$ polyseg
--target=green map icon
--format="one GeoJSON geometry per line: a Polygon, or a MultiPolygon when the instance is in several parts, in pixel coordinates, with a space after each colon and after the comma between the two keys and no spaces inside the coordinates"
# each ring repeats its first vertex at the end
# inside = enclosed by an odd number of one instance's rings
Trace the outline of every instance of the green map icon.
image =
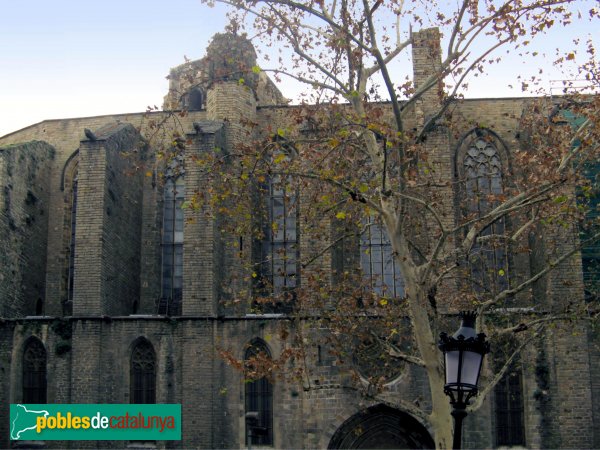
{"type": "Polygon", "coordinates": [[[11,440],[27,439],[27,437],[21,434],[29,430],[35,430],[37,425],[37,417],[41,416],[46,417],[49,415],[48,411],[42,410],[30,410],[25,405],[17,404],[15,408],[16,409],[11,416],[14,417],[11,424],[11,440]]]}

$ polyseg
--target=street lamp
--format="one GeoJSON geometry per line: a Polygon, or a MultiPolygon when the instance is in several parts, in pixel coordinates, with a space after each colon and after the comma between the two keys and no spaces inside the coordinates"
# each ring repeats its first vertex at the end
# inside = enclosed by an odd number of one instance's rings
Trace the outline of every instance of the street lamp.
{"type": "Polygon", "coordinates": [[[439,349],[444,353],[445,371],[445,382],[444,391],[450,398],[450,403],[453,409],[451,414],[454,418],[454,428],[453,449],[460,449],[462,434],[462,421],[467,416],[466,408],[471,397],[477,395],[478,390],[477,386],[484,355],[490,351],[490,343],[486,341],[484,333],[476,333],[475,326],[476,312],[461,312],[462,324],[452,337],[443,332],[440,335],[439,349]]]}

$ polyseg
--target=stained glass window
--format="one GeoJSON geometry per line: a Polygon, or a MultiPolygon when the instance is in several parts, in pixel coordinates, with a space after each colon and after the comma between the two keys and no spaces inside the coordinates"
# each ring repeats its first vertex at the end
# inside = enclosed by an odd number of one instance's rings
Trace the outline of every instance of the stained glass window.
{"type": "Polygon", "coordinates": [[[78,177],[75,177],[72,182],[72,196],[71,201],[70,224],[69,258],[68,269],[68,302],[72,305],[73,298],[74,278],[75,254],[76,218],[77,202],[78,177]]]}
{"type": "Polygon", "coordinates": [[[262,239],[260,243],[259,286],[259,292],[266,296],[273,295],[273,304],[264,303],[256,306],[263,312],[285,313],[290,311],[292,307],[296,288],[298,284],[298,258],[297,195],[293,180],[289,177],[273,175],[259,188],[262,199],[261,228],[262,239]]]}
{"type": "Polygon", "coordinates": [[[46,377],[46,370],[47,360],[46,351],[43,344],[37,338],[31,338],[26,344],[23,356],[23,403],[30,404],[44,404],[47,402],[46,395],[47,390],[46,377]]]}
{"type": "Polygon", "coordinates": [[[393,253],[392,246],[385,229],[378,219],[372,218],[369,223],[365,223],[364,231],[361,235],[360,246],[360,256],[363,275],[369,282],[373,291],[382,296],[393,297],[404,297],[404,282],[400,272],[399,266],[395,260],[393,253]]]}
{"type": "MultiPolygon", "coordinates": [[[[263,445],[268,446],[273,445],[273,392],[271,383],[265,376],[255,380],[247,379],[245,383],[245,413],[258,413],[258,417],[256,421],[247,421],[246,424],[252,426],[251,433],[252,445],[263,445]]],[[[270,357],[270,353],[266,345],[259,341],[254,341],[247,349],[245,353],[245,359],[248,369],[251,364],[251,359],[260,355],[270,357]]],[[[246,443],[248,446],[248,431],[246,434],[246,443]]]]}
{"type": "Polygon", "coordinates": [[[133,349],[131,357],[130,378],[130,388],[131,402],[135,404],[152,404],[156,402],[155,386],[156,376],[156,360],[154,350],[151,344],[148,341],[142,340],[137,343],[133,349]]]}
{"type": "Polygon", "coordinates": [[[522,375],[520,370],[516,368],[511,368],[498,383],[495,387],[494,401],[495,405],[496,429],[496,446],[524,446],[525,442],[524,427],[523,423],[524,415],[524,410],[522,390],[522,375]]]}
{"type": "Polygon", "coordinates": [[[163,222],[162,241],[162,298],[159,307],[159,314],[180,315],[183,290],[183,249],[184,227],[184,211],[182,207],[185,195],[185,184],[183,175],[169,176],[166,180],[164,188],[163,222]]]}
{"type": "MultiPolygon", "coordinates": [[[[466,192],[466,212],[469,218],[475,218],[483,216],[497,206],[499,197],[503,192],[503,172],[502,161],[494,136],[482,130],[477,130],[471,140],[464,155],[463,164],[466,192]]],[[[473,281],[476,289],[481,292],[488,291],[493,295],[508,288],[508,258],[504,236],[506,227],[504,218],[499,218],[481,231],[478,237],[483,239],[474,243],[469,256],[469,264],[473,281]]]]}

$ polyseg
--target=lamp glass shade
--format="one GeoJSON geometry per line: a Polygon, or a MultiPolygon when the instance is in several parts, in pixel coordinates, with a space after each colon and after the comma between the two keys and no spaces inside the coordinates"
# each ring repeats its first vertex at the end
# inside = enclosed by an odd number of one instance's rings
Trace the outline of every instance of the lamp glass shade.
{"type": "Polygon", "coordinates": [[[459,365],[460,351],[449,351],[445,353],[446,375],[446,384],[454,384],[458,383],[459,369],[459,365]]]}
{"type": "Polygon", "coordinates": [[[457,391],[469,391],[477,389],[477,384],[480,371],[480,367],[483,359],[483,355],[476,352],[465,350],[454,350],[445,352],[446,385],[449,389],[457,391]],[[462,357],[462,362],[460,361],[462,357]]]}
{"type": "Polygon", "coordinates": [[[460,383],[462,384],[464,390],[476,389],[481,363],[482,363],[483,355],[479,353],[471,351],[462,352],[463,357],[461,375],[460,383]]]}

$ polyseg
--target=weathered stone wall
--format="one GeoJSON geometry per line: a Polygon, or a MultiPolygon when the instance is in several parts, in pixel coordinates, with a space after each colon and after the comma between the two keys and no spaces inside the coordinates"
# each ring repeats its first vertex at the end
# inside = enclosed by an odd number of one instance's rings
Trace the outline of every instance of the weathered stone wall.
{"type": "Polygon", "coordinates": [[[190,61],[172,69],[169,74],[169,91],[164,98],[163,110],[189,110],[195,106],[190,105],[189,93],[194,90],[202,96],[203,106],[209,109],[207,104],[206,95],[214,83],[231,82],[246,86],[252,91],[259,105],[276,105],[287,104],[286,100],[271,79],[256,66],[256,53],[250,41],[246,37],[225,33],[215,35],[207,50],[207,55],[200,60],[190,61]]]}
{"type": "Polygon", "coordinates": [[[133,303],[139,300],[139,283],[142,192],[142,174],[138,169],[140,156],[145,150],[140,142],[138,132],[130,125],[120,125],[97,130],[97,140],[90,139],[82,141],[80,155],[75,245],[74,315],[104,314],[121,315],[133,312],[133,303]]]}
{"type": "MultiPolygon", "coordinates": [[[[588,342],[590,355],[591,390],[592,398],[592,417],[594,425],[600,423],[600,330],[596,324],[589,332],[588,342]]],[[[596,448],[600,448],[600,432],[594,432],[594,438],[592,447],[596,448]]]]}
{"type": "Polygon", "coordinates": [[[220,248],[220,237],[217,225],[216,216],[209,206],[211,199],[211,177],[196,161],[206,153],[215,152],[215,148],[220,146],[223,139],[223,123],[211,121],[196,122],[197,131],[188,135],[191,141],[186,150],[185,159],[185,167],[186,199],[191,200],[193,196],[200,195],[203,200],[201,208],[187,208],[184,212],[184,241],[183,256],[184,274],[183,297],[183,315],[196,316],[213,316],[217,315],[221,277],[225,269],[221,262],[224,256],[220,248]]]}
{"type": "Polygon", "coordinates": [[[139,301],[140,277],[142,182],[145,173],[138,167],[144,162],[147,150],[146,144],[142,142],[138,133],[132,125],[125,125],[105,141],[104,148],[107,154],[106,182],[104,186],[105,209],[103,237],[104,245],[102,259],[103,270],[107,288],[103,294],[106,311],[112,315],[133,313],[134,303],[139,301]]]}
{"type": "MultiPolygon", "coordinates": [[[[206,174],[195,161],[208,151],[234,152],[293,124],[300,107],[261,106],[260,86],[237,75],[233,79],[217,76],[207,84],[206,110],[175,117],[164,113],[111,116],[43,122],[0,139],[0,145],[43,139],[56,148],[56,156],[35,169],[26,156],[9,191],[11,206],[17,197],[25,204],[29,189],[38,199],[33,206],[47,205],[47,232],[39,209],[29,244],[13,254],[33,255],[47,248],[47,253],[28,264],[34,269],[25,284],[43,293],[45,276],[46,315],[60,317],[66,288],[63,279],[68,244],[65,229],[68,193],[62,190],[65,163],[78,148],[79,205],[77,212],[75,317],[57,321],[49,319],[0,320],[0,415],[7,416],[8,403],[21,400],[22,345],[29,336],[39,336],[48,351],[48,402],[129,403],[131,347],[141,336],[153,344],[157,358],[157,401],[183,404],[183,441],[172,443],[157,442],[158,447],[242,448],[245,442],[244,375],[226,364],[217,351],[225,349],[241,360],[247,344],[257,337],[265,341],[275,359],[289,346],[279,338],[283,324],[291,334],[302,331],[302,343],[307,346],[306,376],[295,381],[274,380],[274,448],[325,448],[340,426],[359,411],[382,402],[400,409],[399,399],[429,410],[428,385],[422,370],[407,368],[375,399],[365,383],[352,380],[352,357],[340,364],[324,349],[316,349],[319,331],[309,322],[298,325],[276,316],[246,316],[244,309],[223,308],[222,300],[247,301],[230,296],[245,286],[243,270],[249,262],[250,236],[224,236],[220,214],[207,209],[185,211],[183,317],[131,316],[133,302],[139,300],[139,313],[154,314],[161,287],[162,163],[150,156],[142,158],[135,126],[156,152],[171,144],[173,129],[189,139],[185,162],[186,197],[211,190],[209,179],[223,174],[206,174]],[[84,140],[83,128],[96,130],[97,138],[84,140]],[[164,119],[168,125],[161,131],[151,125],[164,119]],[[101,127],[118,122],[122,124],[106,130],[101,127]],[[136,155],[124,158],[123,149],[136,155]]],[[[523,358],[527,447],[590,447],[598,444],[600,433],[593,432],[599,418],[600,358],[596,347],[588,354],[586,327],[556,328],[523,358]]],[[[454,183],[456,151],[464,134],[477,127],[493,130],[506,145],[509,154],[519,148],[518,125],[525,99],[467,100],[451,106],[453,127],[438,123],[429,131],[426,144],[430,164],[441,185],[454,183]]],[[[543,287],[553,305],[582,297],[579,263],[574,257],[543,287]]],[[[464,443],[467,448],[494,447],[494,415],[490,399],[465,424],[464,443]]],[[[433,30],[415,33],[415,86],[421,86],[439,59],[439,48],[430,44],[439,38],[433,30]]],[[[301,228],[300,249],[302,260],[328,243],[330,221],[324,217],[316,229],[301,228]]],[[[405,112],[408,129],[427,120],[441,100],[437,86],[405,112]]],[[[0,313],[4,318],[26,316],[31,306],[0,291],[0,313]]],[[[455,223],[458,198],[450,187],[441,187],[438,193],[446,226],[455,223]]],[[[48,447],[122,447],[123,442],[52,443],[48,447]]],[[[515,272],[526,277],[531,271],[527,255],[513,257],[515,272]]],[[[325,252],[314,264],[322,270],[331,267],[331,252],[325,252]]],[[[6,153],[2,153],[0,171],[3,189],[7,179],[6,153]]],[[[13,239],[8,217],[4,212],[0,224],[13,239]]],[[[0,436],[8,436],[6,421],[0,423],[0,436]]],[[[28,155],[27,144],[17,154],[28,155]]],[[[457,325],[449,318],[448,330],[457,325]]],[[[11,268],[2,264],[3,275],[11,268]]],[[[270,101],[280,101],[273,92],[270,101]]],[[[10,445],[4,437],[0,446],[10,445]]]]}
{"type": "MultiPolygon", "coordinates": [[[[237,154],[246,152],[256,144],[258,138],[254,125],[257,121],[257,104],[253,90],[248,86],[229,81],[222,81],[212,85],[208,92],[207,115],[209,119],[223,122],[224,128],[220,142],[220,146],[216,149],[218,159],[235,162],[238,158],[227,158],[227,154],[237,154]]],[[[240,292],[244,289],[248,290],[250,286],[248,278],[250,261],[250,251],[253,238],[248,234],[226,233],[225,221],[232,222],[226,215],[213,211],[215,222],[215,236],[218,240],[217,244],[222,253],[219,267],[226,270],[219,270],[219,302],[220,314],[224,314],[231,301],[240,292]]],[[[224,207],[229,209],[237,207],[231,203],[235,200],[225,198],[215,203],[216,208],[224,207]]],[[[241,168],[229,166],[222,169],[236,171],[241,168]]]]}
{"type": "MultiPolygon", "coordinates": [[[[138,313],[143,314],[157,314],[157,306],[161,293],[161,259],[162,255],[161,240],[162,221],[163,217],[162,184],[156,168],[148,168],[144,172],[142,183],[143,194],[141,220],[141,227],[140,282],[140,293],[138,313]]],[[[149,160],[153,155],[148,155],[149,160]]]]}
{"type": "MultiPolygon", "coordinates": [[[[67,286],[65,282],[65,272],[68,266],[69,233],[65,233],[65,225],[69,223],[69,204],[71,193],[65,191],[65,166],[69,160],[80,147],[80,141],[85,139],[84,128],[97,130],[108,124],[121,123],[128,123],[139,129],[141,134],[146,137],[152,149],[157,150],[171,143],[173,131],[181,133],[191,129],[193,121],[203,120],[206,116],[205,111],[189,112],[183,117],[166,113],[145,113],[124,114],[44,121],[0,138],[0,146],[34,140],[44,140],[56,149],[55,156],[50,162],[49,189],[47,263],[46,276],[45,315],[62,316],[65,302],[67,298],[67,286]]],[[[151,197],[156,195],[160,185],[157,181],[155,169],[156,159],[153,153],[149,151],[148,158],[139,168],[142,174],[149,171],[155,175],[144,179],[144,202],[152,202],[151,197]]],[[[146,312],[154,311],[154,303],[160,294],[159,280],[149,271],[144,273],[142,283],[144,295],[140,305],[148,304],[146,312]]],[[[143,265],[147,268],[153,268],[154,273],[160,273],[160,239],[153,241],[152,245],[144,247],[143,265]]],[[[145,232],[160,236],[161,224],[144,220],[145,232]]],[[[156,206],[153,202],[151,208],[144,209],[144,217],[152,217],[157,213],[156,206]]]]}
{"type": "Polygon", "coordinates": [[[44,142],[35,141],[17,145],[11,145],[0,148],[0,234],[2,241],[0,248],[0,316],[8,318],[30,315],[40,315],[44,313],[46,259],[49,206],[49,180],[50,168],[55,152],[54,148],[44,142]]]}
{"type": "MultiPolygon", "coordinates": [[[[179,331],[183,325],[178,321],[176,326],[160,322],[160,330],[155,330],[155,321],[139,319],[126,322],[112,321],[78,321],[74,326],[72,352],[58,359],[49,358],[49,378],[73,379],[63,385],[49,384],[49,391],[62,401],[126,401],[128,397],[128,348],[141,334],[156,342],[152,336],[157,336],[172,357],[162,356],[158,397],[185,404],[184,446],[237,446],[244,442],[243,399],[243,376],[224,364],[213,352],[215,346],[233,345],[242,357],[244,344],[255,337],[262,337],[271,344],[274,356],[279,354],[276,321],[243,318],[218,321],[196,319],[186,322],[186,332],[179,331]],[[103,372],[101,381],[89,383],[103,372]],[[200,403],[204,406],[202,411],[192,407],[200,403]],[[184,356],[176,356],[177,348],[181,348],[184,356]],[[205,382],[197,381],[200,373],[205,382]],[[119,326],[128,331],[116,331],[119,326]],[[120,366],[113,363],[120,358],[120,366]]],[[[356,412],[371,404],[369,400],[361,400],[356,392],[341,387],[348,380],[345,369],[327,362],[322,366],[313,367],[311,388],[305,391],[303,384],[275,382],[275,445],[283,447],[325,447],[339,426],[356,412]],[[284,434],[280,430],[300,430],[284,434]]],[[[493,446],[493,416],[489,404],[466,422],[465,445],[472,448],[493,446]]],[[[412,370],[390,386],[384,397],[392,404],[396,398],[427,403],[425,378],[412,370]]],[[[548,442],[559,442],[563,445],[576,445],[563,440],[541,440],[540,435],[547,431],[537,428],[533,395],[537,385],[532,372],[536,368],[525,365],[524,369],[527,416],[528,443],[535,446],[548,442]]],[[[155,202],[156,188],[152,186],[152,177],[144,177],[145,213],[139,217],[151,217],[145,226],[152,231],[154,246],[160,233],[156,218],[158,208],[155,202]]],[[[202,246],[207,246],[213,231],[205,222],[192,223],[199,234],[189,232],[192,248],[186,252],[191,256],[202,246]]],[[[197,315],[213,315],[214,302],[204,303],[195,298],[188,303],[197,315]]],[[[284,108],[259,109],[261,117],[268,111],[270,124],[285,123],[286,113],[284,108]]],[[[186,263],[190,274],[201,273],[208,270],[211,249],[209,244],[198,270],[191,262],[186,263]]],[[[578,414],[576,410],[563,411],[563,417],[550,424],[558,429],[578,414]]],[[[494,102],[472,101],[479,104],[472,111],[490,111],[490,115],[497,114],[494,102]]],[[[204,288],[195,285],[186,287],[187,292],[211,292],[219,284],[211,281],[204,288]]],[[[197,151],[209,150],[214,144],[207,136],[197,139],[197,151]]],[[[440,152],[440,160],[452,161],[448,154],[454,150],[451,144],[448,153],[440,152]]],[[[147,249],[150,263],[160,256],[147,249]]],[[[558,347],[567,349],[569,343],[560,338],[558,347]]],[[[204,284],[203,277],[197,277],[195,283],[204,284]]],[[[551,364],[558,356],[554,353],[549,359],[551,364]]],[[[468,112],[468,100],[461,105],[468,112]]],[[[203,187],[199,181],[190,188],[203,187]]],[[[81,156],[80,165],[85,164],[86,158],[81,156]]],[[[563,405],[562,399],[556,398],[556,403],[563,405]]],[[[117,307],[111,314],[119,314],[117,307]]],[[[561,432],[562,439],[569,434],[561,432]]],[[[16,387],[10,389],[14,396],[16,387]]],[[[7,337],[7,345],[12,345],[7,337]]]]}
{"type": "MultiPolygon", "coordinates": [[[[11,366],[15,363],[13,357],[13,331],[14,327],[13,323],[4,321],[0,323],[0,415],[5,418],[9,417],[10,413],[10,405],[14,390],[13,381],[11,378],[11,366]]],[[[10,420],[2,420],[0,423],[0,446],[7,448],[9,447],[9,432],[10,420]]],[[[16,358],[20,357],[17,353],[16,358]]]]}
{"type": "MultiPolygon", "coordinates": [[[[427,410],[429,404],[426,380],[421,370],[407,367],[401,372],[400,376],[389,383],[383,393],[374,396],[366,381],[356,385],[353,379],[352,358],[342,364],[325,348],[321,348],[320,361],[317,350],[315,322],[302,323],[304,330],[304,343],[307,356],[304,362],[305,376],[299,379],[290,376],[285,380],[277,378],[273,381],[274,448],[327,448],[331,438],[340,425],[352,416],[368,407],[382,403],[391,406],[397,406],[400,400],[419,405],[427,410]]],[[[229,350],[234,357],[243,359],[245,348],[254,338],[262,339],[268,346],[273,358],[277,359],[286,348],[278,338],[283,326],[293,335],[298,331],[295,323],[257,316],[242,318],[227,318],[219,323],[216,347],[229,350]]],[[[245,434],[244,412],[244,399],[245,385],[243,373],[220,362],[216,372],[220,394],[216,399],[218,411],[223,411],[224,420],[216,423],[221,433],[221,441],[216,441],[222,448],[236,447],[243,443],[245,434]]]]}
{"type": "MultiPolygon", "coordinates": [[[[0,322],[0,383],[2,387],[0,394],[0,413],[4,417],[9,418],[9,404],[14,403],[23,403],[23,357],[24,347],[29,338],[34,337],[40,340],[44,346],[46,352],[47,368],[47,403],[67,403],[71,401],[71,324],[67,321],[44,317],[40,317],[22,321],[15,319],[10,319],[0,322]]],[[[9,429],[10,423],[7,419],[0,423],[0,446],[8,448],[10,444],[9,438],[10,434],[9,429]]],[[[59,448],[68,446],[65,442],[55,441],[48,445],[51,448],[59,448]]]]}
{"type": "Polygon", "coordinates": [[[435,80],[436,71],[440,70],[441,62],[440,34],[438,28],[429,28],[413,33],[412,59],[413,65],[413,80],[415,92],[419,92],[420,89],[429,89],[416,101],[415,112],[416,120],[422,124],[436,111],[441,102],[443,92],[441,82],[435,80]]]}
{"type": "Polygon", "coordinates": [[[254,136],[251,124],[256,120],[256,102],[252,89],[247,86],[234,82],[215,83],[209,90],[207,96],[207,119],[212,120],[223,121],[227,122],[226,129],[226,148],[234,148],[236,144],[246,143],[250,143],[254,136]]]}

